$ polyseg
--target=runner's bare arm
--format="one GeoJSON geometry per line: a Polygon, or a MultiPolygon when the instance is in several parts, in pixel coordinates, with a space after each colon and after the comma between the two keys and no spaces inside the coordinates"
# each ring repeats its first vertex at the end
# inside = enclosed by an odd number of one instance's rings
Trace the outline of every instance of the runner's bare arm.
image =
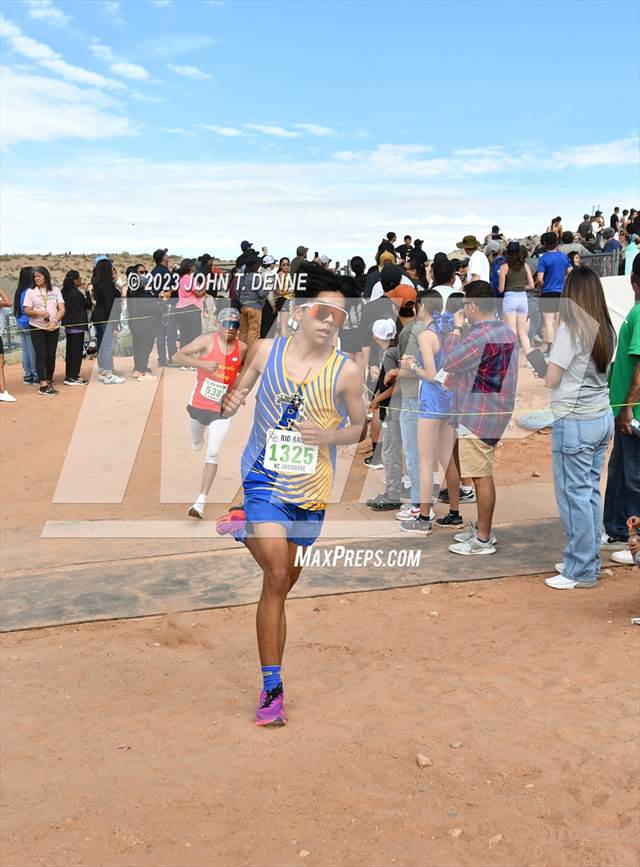
{"type": "Polygon", "coordinates": [[[366,432],[366,415],[367,411],[362,394],[362,380],[359,367],[350,359],[345,362],[339,375],[336,387],[337,394],[344,401],[350,423],[347,427],[336,430],[328,430],[322,429],[309,422],[303,422],[298,427],[304,442],[310,445],[320,445],[324,444],[347,445],[363,440],[366,432]]]}
{"type": "Polygon", "coordinates": [[[253,343],[248,352],[242,371],[237,377],[232,387],[225,396],[222,403],[223,409],[223,418],[234,414],[244,403],[247,395],[251,390],[264,369],[273,345],[273,339],[262,339],[253,343]]]}
{"type": "Polygon", "coordinates": [[[211,334],[202,334],[196,338],[186,346],[179,349],[172,357],[172,362],[186,367],[199,366],[211,372],[215,372],[219,365],[217,363],[209,361],[200,361],[200,353],[207,353],[211,346],[211,334]]]}

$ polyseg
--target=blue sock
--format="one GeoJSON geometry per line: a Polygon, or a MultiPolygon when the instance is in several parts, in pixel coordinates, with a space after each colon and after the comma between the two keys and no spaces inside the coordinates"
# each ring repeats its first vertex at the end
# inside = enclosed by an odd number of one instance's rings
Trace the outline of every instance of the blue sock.
{"type": "Polygon", "coordinates": [[[269,691],[274,689],[281,684],[281,665],[274,665],[272,666],[262,666],[263,685],[264,691],[269,691]]]}

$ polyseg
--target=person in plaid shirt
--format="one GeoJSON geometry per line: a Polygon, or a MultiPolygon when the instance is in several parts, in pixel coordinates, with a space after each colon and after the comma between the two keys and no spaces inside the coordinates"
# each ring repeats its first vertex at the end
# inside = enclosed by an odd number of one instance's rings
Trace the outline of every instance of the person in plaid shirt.
{"type": "Polygon", "coordinates": [[[492,472],[495,448],[510,421],[515,401],[518,367],[518,345],[511,329],[496,318],[496,300],[489,282],[477,280],[466,285],[464,307],[454,316],[454,327],[443,346],[442,367],[448,373],[445,385],[454,391],[454,408],[458,419],[460,436],[458,450],[460,475],[471,477],[476,488],[478,516],[476,525],[455,536],[456,544],[450,546],[450,552],[463,555],[494,554],[496,541],[491,532],[496,495],[492,472]],[[464,329],[465,318],[470,328],[464,329]]]}

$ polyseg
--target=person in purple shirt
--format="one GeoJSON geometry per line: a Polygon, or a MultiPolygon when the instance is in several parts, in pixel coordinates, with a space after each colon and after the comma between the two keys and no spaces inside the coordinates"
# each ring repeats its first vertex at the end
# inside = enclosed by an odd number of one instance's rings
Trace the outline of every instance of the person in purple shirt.
{"type": "Polygon", "coordinates": [[[564,286],[566,275],[571,267],[571,262],[565,254],[557,250],[558,236],[553,232],[546,232],[541,236],[541,241],[544,251],[538,261],[538,268],[536,276],[536,282],[541,292],[541,306],[543,317],[543,327],[542,332],[543,340],[547,345],[547,353],[553,342],[557,326],[560,299],[564,286]]]}

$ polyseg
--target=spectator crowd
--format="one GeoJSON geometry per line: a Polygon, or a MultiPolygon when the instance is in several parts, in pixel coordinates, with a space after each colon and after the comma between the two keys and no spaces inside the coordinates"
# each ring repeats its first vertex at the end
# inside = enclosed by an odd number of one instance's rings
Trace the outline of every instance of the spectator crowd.
{"type": "MultiPolygon", "coordinates": [[[[380,242],[369,269],[361,256],[353,256],[343,268],[326,255],[298,245],[295,257],[276,257],[244,240],[234,266],[225,272],[209,254],[170,265],[168,248],[156,249],[151,262],[132,265],[121,276],[109,255],[98,255],[87,283],[77,269],[68,271],[60,287],[54,286],[47,267],[22,268],[13,300],[2,291],[0,304],[12,308],[21,344],[24,382],[36,386],[39,396],[54,397],[61,329],[65,329],[64,386],[84,386],[83,359],[96,357],[98,382],[111,386],[123,385],[127,376],[115,367],[114,356],[132,355],[131,377],[140,383],[155,382],[151,357],[155,346],[157,367],[176,366],[195,371],[197,380],[189,411],[193,448],[201,447],[210,423],[220,415],[220,401],[205,375],[233,354],[231,381],[259,338],[291,336],[296,330],[295,305],[306,275],[318,268],[338,273],[346,307],[337,347],[357,363],[369,401],[370,469],[384,469],[384,491],[366,502],[373,511],[395,511],[402,532],[426,537],[436,529],[454,531],[451,553],[469,556],[493,555],[500,545],[492,527],[496,498],[493,470],[496,449],[513,415],[519,372],[527,365],[549,390],[552,427],[553,474],[557,503],[566,536],[566,549],[547,585],[557,590],[596,587],[604,548],[620,563],[638,562],[637,532],[640,512],[640,221],[638,210],[614,208],[607,226],[601,211],[585,213],[575,232],[564,228],[561,216],[554,217],[540,237],[510,238],[495,224],[482,240],[467,233],[452,254],[436,253],[431,261],[421,239],[389,232],[380,242]],[[613,272],[630,277],[630,310],[617,336],[611,322],[597,263],[608,256],[613,272]],[[465,528],[459,503],[477,503],[477,520],[465,528]],[[600,498],[600,480],[610,447],[604,505],[600,498]],[[438,502],[448,505],[446,513],[435,515],[438,502]]],[[[218,425],[215,442],[209,437],[203,487],[189,514],[202,518],[224,432],[218,425]]],[[[13,403],[0,368],[0,401],[13,403]]]]}

